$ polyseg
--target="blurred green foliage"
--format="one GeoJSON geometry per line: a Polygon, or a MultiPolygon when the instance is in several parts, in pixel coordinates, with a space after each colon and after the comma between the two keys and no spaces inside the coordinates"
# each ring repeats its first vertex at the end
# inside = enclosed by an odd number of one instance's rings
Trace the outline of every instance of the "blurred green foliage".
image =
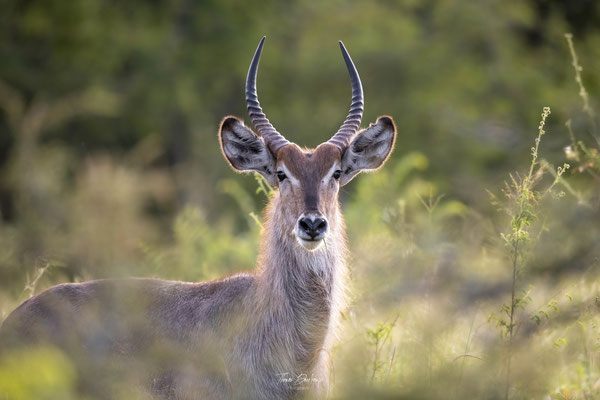
{"type": "MultiPolygon", "coordinates": [[[[0,314],[2,319],[26,297],[59,282],[134,275],[200,281],[253,268],[258,250],[260,211],[268,200],[251,177],[233,176],[220,154],[216,133],[219,120],[230,113],[245,118],[243,84],[250,59],[260,36],[268,35],[258,79],[261,104],[278,130],[300,145],[314,146],[330,137],[344,119],[351,98],[347,74],[335,41],[343,40],[358,67],[366,94],[365,125],[382,113],[394,116],[399,133],[396,149],[383,170],[358,178],[340,192],[351,248],[352,306],[346,313],[341,343],[334,352],[335,396],[342,398],[506,398],[512,398],[591,399],[600,396],[599,350],[600,182],[597,135],[600,83],[600,3],[592,0],[565,2],[551,0],[462,2],[456,0],[402,1],[213,1],[1,0],[0,7],[0,314]],[[556,180],[556,166],[572,163],[555,187],[566,196],[527,204],[537,210],[513,285],[512,254],[499,234],[510,232],[511,198],[503,195],[504,180],[526,177],[531,160],[530,149],[543,105],[552,107],[538,161],[544,172],[534,178],[545,188],[556,180]],[[525,303],[520,302],[510,346],[488,317],[511,302],[511,286],[525,303]],[[573,32],[581,78],[589,96],[584,109],[564,32],[573,32]]],[[[30,354],[5,356],[0,363],[0,392],[11,398],[70,398],[75,371],[56,349],[32,349],[30,354]]]]}
{"type": "Polygon", "coordinates": [[[53,348],[34,348],[6,354],[0,362],[0,393],[4,398],[18,400],[43,399],[67,399],[76,398],[73,394],[75,371],[69,360],[58,350],[53,348]]]}

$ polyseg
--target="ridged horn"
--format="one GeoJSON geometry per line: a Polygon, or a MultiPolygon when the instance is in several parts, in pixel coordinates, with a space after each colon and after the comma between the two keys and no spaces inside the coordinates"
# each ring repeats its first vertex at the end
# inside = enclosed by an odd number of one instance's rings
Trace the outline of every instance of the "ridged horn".
{"type": "Polygon", "coordinates": [[[359,128],[361,122],[364,109],[364,101],[362,85],[356,68],[349,54],[341,41],[339,41],[340,46],[348,71],[352,88],[352,101],[349,113],[344,122],[336,133],[328,142],[337,146],[343,153],[349,145],[351,137],[356,133],[359,128]]]}
{"type": "Polygon", "coordinates": [[[263,37],[259,43],[249,68],[246,83],[246,103],[248,112],[251,120],[257,132],[263,139],[273,154],[276,154],[278,150],[289,143],[273,126],[266,117],[259,104],[256,86],[257,71],[264,42],[266,37],[263,37]]]}

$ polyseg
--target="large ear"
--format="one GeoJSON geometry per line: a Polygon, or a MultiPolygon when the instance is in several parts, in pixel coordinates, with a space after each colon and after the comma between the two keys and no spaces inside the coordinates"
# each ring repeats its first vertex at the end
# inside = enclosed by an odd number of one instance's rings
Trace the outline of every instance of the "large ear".
{"type": "Polygon", "coordinates": [[[272,186],[276,186],[277,182],[275,175],[275,159],[265,143],[262,137],[257,136],[254,132],[243,124],[238,118],[229,116],[223,119],[220,126],[219,137],[222,151],[226,159],[234,170],[242,172],[256,171],[263,175],[272,186]]]}
{"type": "Polygon", "coordinates": [[[342,157],[342,171],[341,184],[344,185],[350,181],[355,175],[364,170],[375,170],[382,166],[390,154],[395,142],[396,132],[395,125],[391,117],[383,116],[378,118],[376,123],[361,131],[354,137],[342,157]]]}

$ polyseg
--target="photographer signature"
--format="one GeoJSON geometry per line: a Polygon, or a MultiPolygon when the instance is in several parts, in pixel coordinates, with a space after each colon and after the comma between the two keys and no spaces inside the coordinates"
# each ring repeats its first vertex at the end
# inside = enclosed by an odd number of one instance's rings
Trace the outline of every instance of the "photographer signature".
{"type": "Polygon", "coordinates": [[[310,376],[304,373],[299,374],[289,373],[278,373],[277,375],[278,383],[291,385],[298,388],[302,389],[307,387],[312,384],[317,384],[321,383],[323,379],[315,376],[311,374],[310,376]]]}

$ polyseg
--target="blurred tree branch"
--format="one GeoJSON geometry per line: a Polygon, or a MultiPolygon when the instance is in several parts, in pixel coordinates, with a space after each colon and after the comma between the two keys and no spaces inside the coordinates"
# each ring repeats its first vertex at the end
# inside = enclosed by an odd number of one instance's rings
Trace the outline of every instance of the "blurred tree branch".
{"type": "Polygon", "coordinates": [[[120,96],[103,88],[93,86],[79,93],[72,94],[50,101],[36,97],[27,108],[23,97],[19,92],[0,79],[0,105],[8,115],[10,128],[17,137],[24,137],[28,140],[36,141],[43,130],[57,126],[75,117],[85,114],[92,114],[110,116],[116,113],[122,102],[120,96]]]}
{"type": "Polygon", "coordinates": [[[14,143],[8,157],[8,167],[4,174],[4,185],[16,197],[19,213],[35,213],[37,208],[34,202],[29,201],[32,197],[33,188],[31,184],[33,175],[42,173],[35,168],[35,160],[38,155],[39,143],[43,132],[51,128],[59,126],[81,115],[91,114],[105,116],[110,116],[116,114],[122,102],[120,96],[99,86],[92,86],[80,92],[74,93],[55,99],[46,99],[41,95],[36,95],[27,105],[23,94],[0,79],[0,106],[6,111],[9,128],[14,138],[14,143]]]}

